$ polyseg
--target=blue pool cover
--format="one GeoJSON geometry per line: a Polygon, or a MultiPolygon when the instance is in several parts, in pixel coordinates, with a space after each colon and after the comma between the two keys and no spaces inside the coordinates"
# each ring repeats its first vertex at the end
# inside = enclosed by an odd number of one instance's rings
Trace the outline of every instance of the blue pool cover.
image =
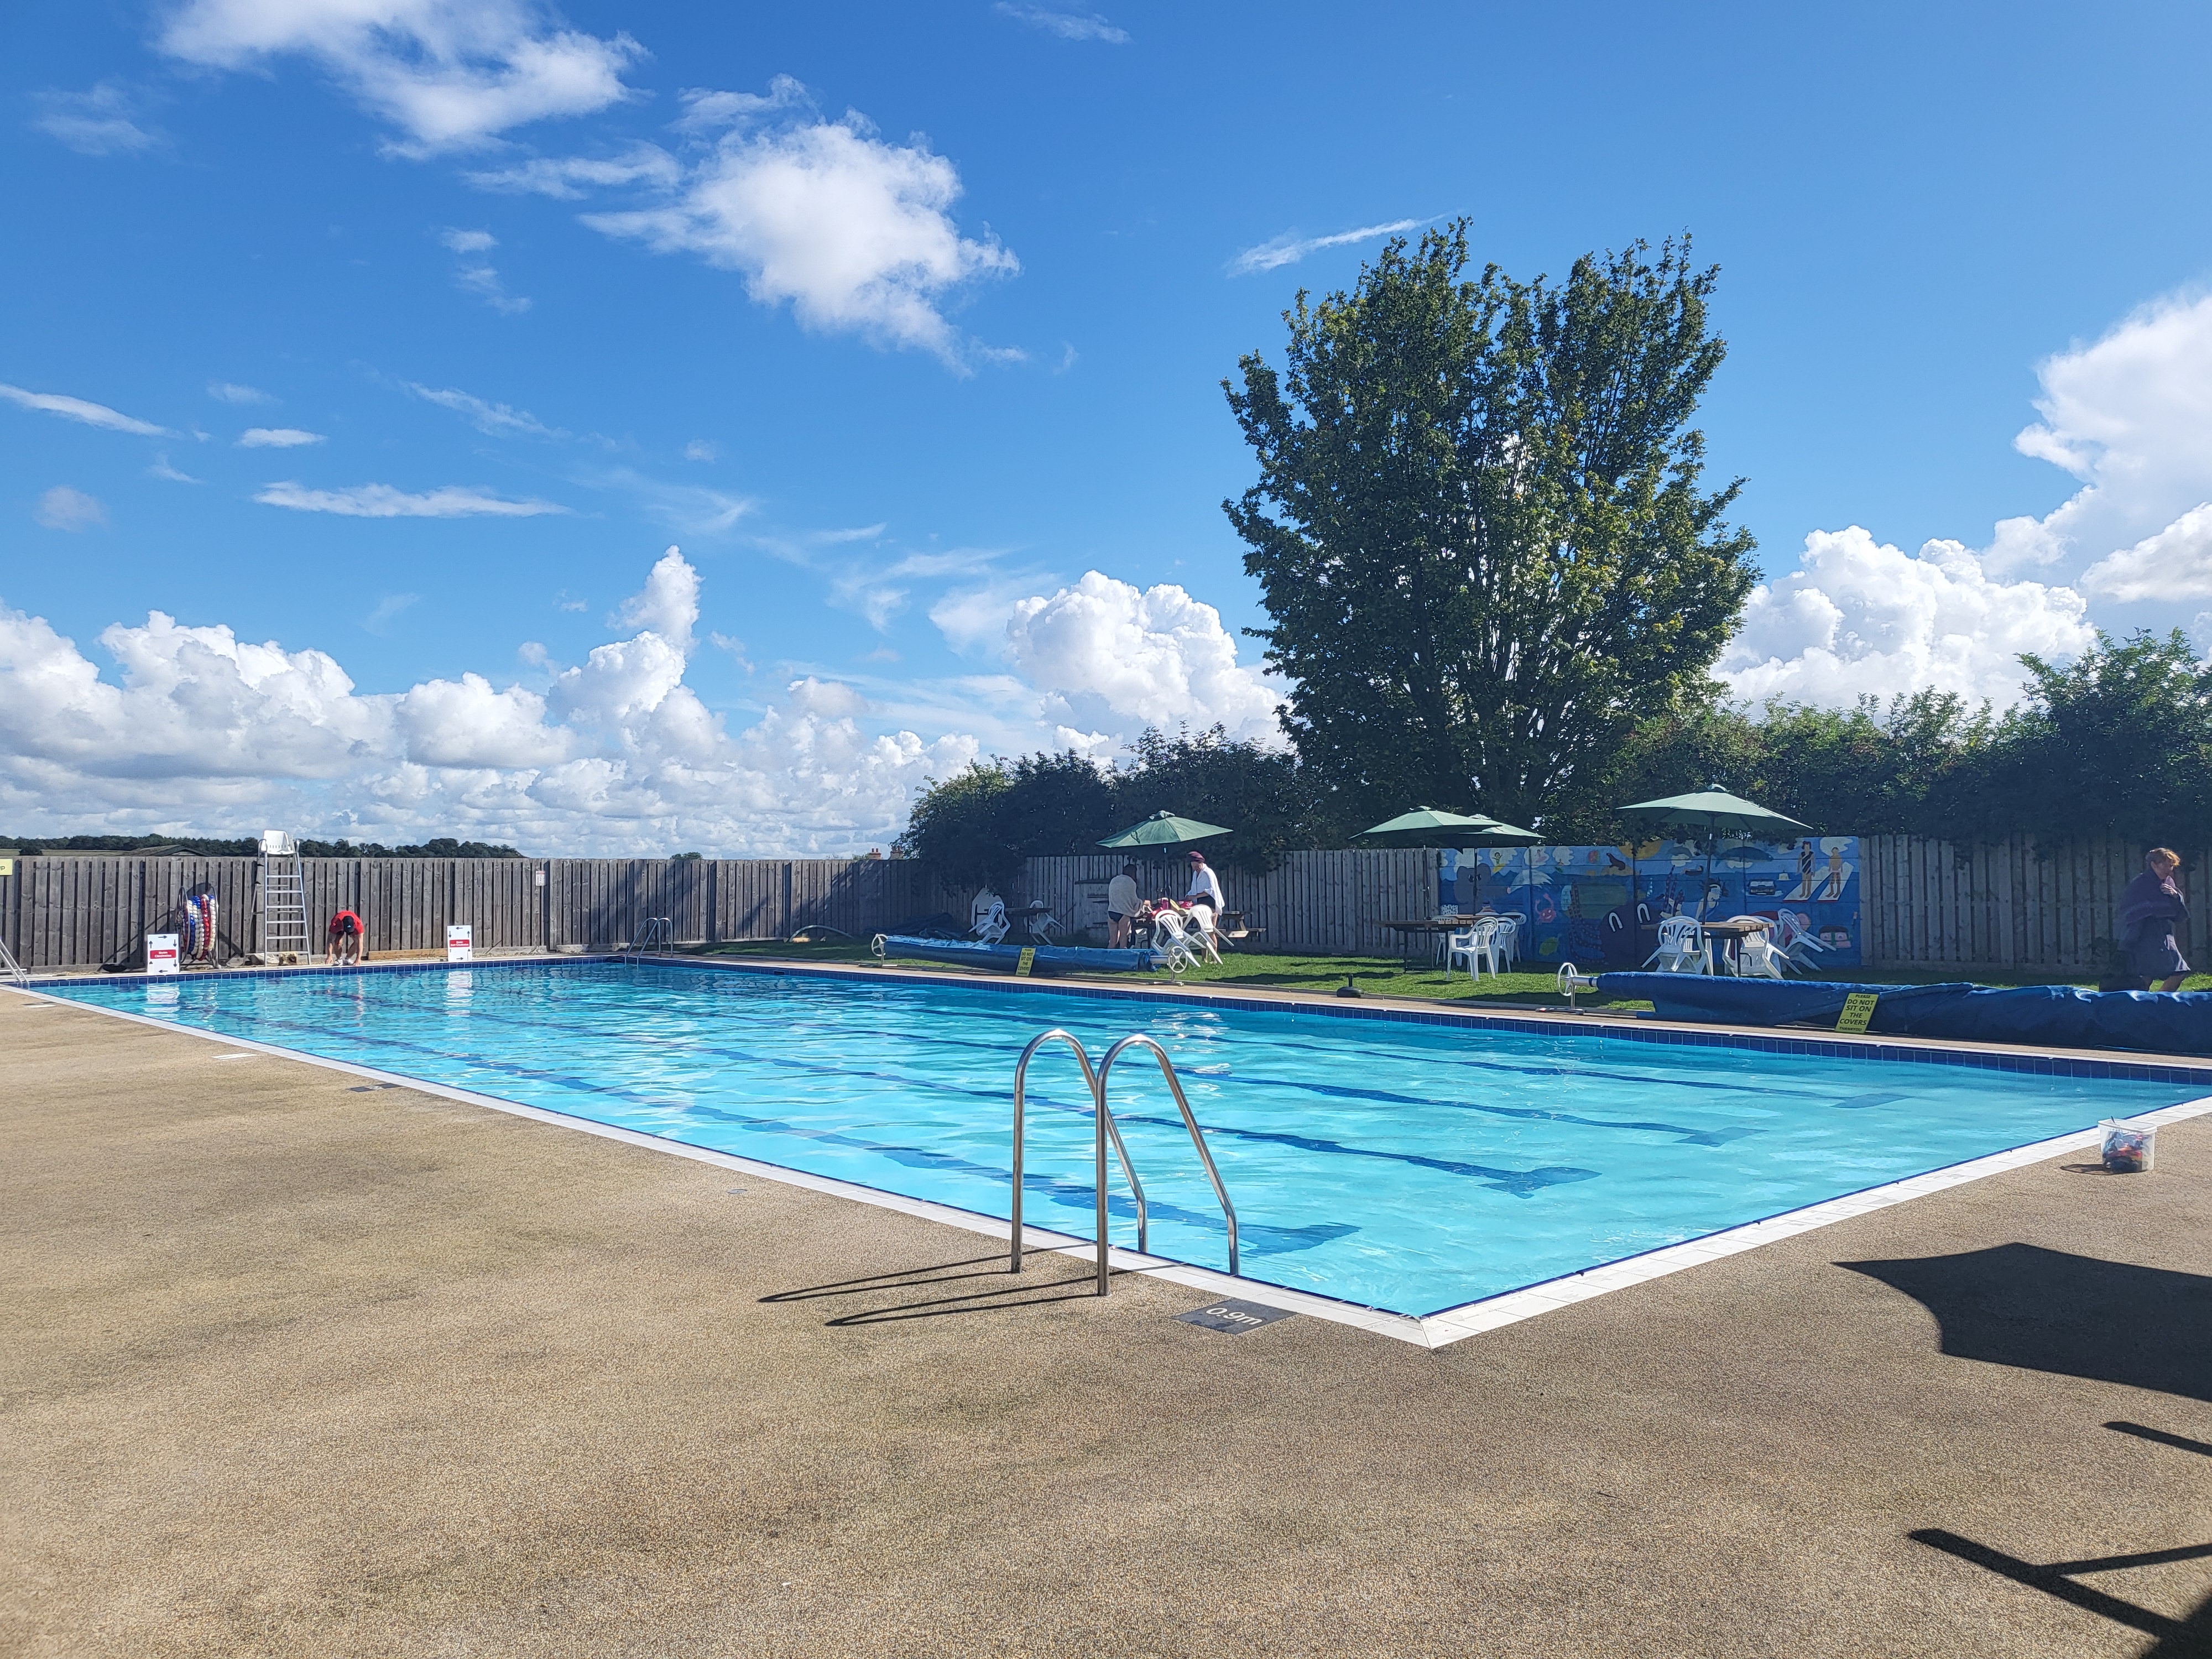
{"type": "Polygon", "coordinates": [[[1655,1014],[1661,1018],[1771,1026],[1793,1023],[1834,1024],[1851,993],[1878,996],[1869,1030],[1879,1034],[2081,1048],[2118,1048],[2168,1054],[2212,1054],[2212,993],[2091,992],[2070,986],[1992,988],[1961,982],[1921,986],[1785,981],[1682,974],[1612,973],[1600,975],[1599,989],[1612,997],[1653,1000],[1655,1014]]]}

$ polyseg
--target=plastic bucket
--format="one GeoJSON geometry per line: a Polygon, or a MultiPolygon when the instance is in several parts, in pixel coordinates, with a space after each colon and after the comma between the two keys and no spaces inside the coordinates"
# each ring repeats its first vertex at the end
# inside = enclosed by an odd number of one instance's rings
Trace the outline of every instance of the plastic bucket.
{"type": "Polygon", "coordinates": [[[2148,1172],[2154,1168],[2155,1126],[2132,1126],[2108,1119],[2100,1125],[2102,1132],[2100,1154],[2105,1169],[2112,1173],[2148,1172]]]}

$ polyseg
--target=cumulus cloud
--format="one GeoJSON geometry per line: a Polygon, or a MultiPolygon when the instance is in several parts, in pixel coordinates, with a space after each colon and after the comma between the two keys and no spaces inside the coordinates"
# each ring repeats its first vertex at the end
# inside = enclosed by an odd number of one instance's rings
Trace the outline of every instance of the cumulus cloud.
{"type": "Polygon", "coordinates": [[[385,484],[369,484],[337,490],[312,489],[295,481],[268,484],[253,497],[259,503],[293,509],[364,518],[451,518],[476,516],[523,517],[571,512],[567,507],[536,499],[510,500],[474,489],[452,486],[414,495],[385,484]]]}
{"type": "Polygon", "coordinates": [[[2024,429],[2014,441],[2021,453],[2053,463],[2084,483],[2060,507],[2042,518],[2021,517],[2001,522],[1990,553],[2002,568],[2046,568],[2069,573],[2094,560],[2097,573],[2084,579],[2090,590],[2118,599],[2171,597],[2197,592],[2186,574],[2197,541],[2180,524],[2212,501],[2212,295],[2166,295],[2136,311],[2094,343],[2056,355],[2039,366],[2040,422],[2024,429]],[[2167,561],[2175,562],[2182,585],[2168,595],[2160,573],[2167,561]]]}
{"type": "Polygon", "coordinates": [[[325,435],[298,428],[256,428],[246,429],[236,441],[239,447],[252,448],[290,448],[319,444],[326,441],[325,435]]]}
{"type": "Polygon", "coordinates": [[[0,811],[27,826],[191,823],[215,829],[279,821],[319,832],[407,838],[442,832],[506,840],[549,853],[635,852],[692,843],[729,854],[844,852],[885,843],[902,824],[907,801],[925,777],[948,775],[977,754],[973,737],[864,730],[870,705],[854,687],[817,675],[797,676],[751,727],[732,733],[683,681],[700,598],[697,574],[672,548],[624,610],[641,631],[598,647],[542,693],[474,673],[422,682],[397,694],[364,694],[327,653],[241,641],[226,627],[185,628],[162,612],[101,634],[116,681],[44,620],[0,605],[0,811]]]}
{"type": "Polygon", "coordinates": [[[1426,222],[1411,217],[1316,237],[1302,238],[1293,230],[1241,252],[1229,266],[1231,276],[1253,275],[1299,262],[1312,253],[1334,246],[1350,245],[1400,233],[1426,222]]]}
{"type": "Polygon", "coordinates": [[[2085,572],[2084,584],[2091,592],[2121,601],[2166,601],[2212,597],[2212,501],[2185,513],[2166,528],[2128,548],[2108,555],[2085,572]]]}
{"type": "Polygon", "coordinates": [[[683,125],[695,132],[730,126],[664,202],[653,206],[585,215],[584,222],[610,235],[637,240],[658,252],[689,252],[744,275],[750,296],[764,305],[790,304],[802,325],[826,331],[854,332],[885,345],[926,349],[958,368],[962,343],[942,308],[957,291],[980,277],[1014,274],[1019,263],[994,236],[965,237],[950,214],[963,189],[956,168],[918,137],[902,145],[882,141],[856,113],[827,122],[800,112],[804,90],[781,78],[767,96],[715,92],[690,92],[683,125]]]}
{"type": "Polygon", "coordinates": [[[2212,295],[2168,295],[2134,312],[2097,340],[2053,356],[2039,365],[2040,420],[2016,435],[2014,448],[2068,471],[2081,483],[2051,513],[2000,520],[1986,547],[1976,552],[1951,539],[1929,542],[1912,558],[1857,528],[1810,536],[1800,569],[1755,592],[1742,633],[1720,663],[1723,677],[1741,693],[1841,702],[1863,691],[1884,696],[1933,685],[2009,705],[2022,691],[2018,653],[2066,658],[2091,643],[2094,623],[2112,631],[2174,625],[2173,603],[2212,597],[2212,295]]]}
{"type": "Polygon", "coordinates": [[[103,504],[91,495],[66,486],[56,486],[42,493],[33,510],[34,520],[45,527],[66,532],[76,532],[106,525],[107,518],[103,504]]]}
{"type": "Polygon", "coordinates": [[[1275,711],[1285,698],[1260,672],[1238,662],[1237,643],[1215,608],[1197,600],[1181,586],[1164,583],[1144,590],[1092,570],[1072,586],[1015,601],[1004,627],[1007,661],[1040,693],[1039,718],[1053,724],[1061,741],[1082,746],[1102,732],[1130,738],[1146,726],[1207,728],[1218,722],[1235,738],[1279,742],[1275,711]]]}
{"type": "Polygon", "coordinates": [[[2019,700],[2025,680],[2020,653],[2063,658],[2076,654],[2094,641],[2082,598],[2069,588],[1995,576],[1984,559],[1954,541],[1929,541],[1916,556],[1877,542],[1865,529],[1808,535],[1799,569],[1783,580],[1753,590],[1741,632],[1720,660],[1717,674],[1739,696],[1844,705],[1867,693],[1886,701],[1896,693],[1931,688],[2007,707],[2019,700]]]}
{"type": "Polygon", "coordinates": [[[165,428],[122,414],[105,405],[64,395],[34,392],[0,382],[0,398],[29,410],[45,412],[104,429],[150,436],[174,436],[165,428]]]}
{"type": "Polygon", "coordinates": [[[642,50],[627,33],[605,40],[564,27],[550,9],[530,0],[188,0],[173,14],[159,40],[162,50],[184,61],[229,70],[255,67],[275,57],[296,56],[311,59],[405,137],[393,149],[417,155],[479,146],[510,129],[544,118],[591,113],[632,96],[620,76],[642,50]]]}
{"type": "Polygon", "coordinates": [[[36,95],[43,112],[33,123],[33,127],[81,154],[95,156],[133,154],[153,149],[166,142],[158,131],[140,122],[131,94],[113,82],[102,82],[86,93],[50,92],[36,95]]]}
{"type": "Polygon", "coordinates": [[[1116,45],[1129,44],[1129,33],[1097,14],[1062,11],[1033,4],[1017,3],[1012,0],[1000,0],[994,9],[1000,14],[1060,39],[1075,41],[1094,41],[1116,45]]]}

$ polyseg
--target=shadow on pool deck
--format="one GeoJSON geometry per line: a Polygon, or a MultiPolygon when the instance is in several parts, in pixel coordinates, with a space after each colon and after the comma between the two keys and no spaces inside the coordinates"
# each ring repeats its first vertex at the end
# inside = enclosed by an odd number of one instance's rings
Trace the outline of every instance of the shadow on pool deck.
{"type": "Polygon", "coordinates": [[[0,993],[0,1652],[43,1656],[572,1655],[580,1659],[917,1659],[921,1656],[1374,1656],[1853,1659],[1868,1655],[2176,1659],[2205,1631],[2212,1409],[2180,1344],[2147,1332],[2212,1277],[2212,1118],[2166,1127],[2154,1175],[2091,1182],[2046,1163],[1885,1209],[1430,1352],[1306,1316],[1224,1335],[1178,1320],[1212,1298],[1130,1273],[1097,1299],[1079,1261],[1042,1255],[1015,1291],[973,1234],[695,1161],[399,1089],[353,1094],[354,1077],[0,993]]]}
{"type": "Polygon", "coordinates": [[[1943,1353],[1960,1358],[2123,1384],[2212,1402],[2212,1277],[2074,1255],[2021,1242],[1962,1254],[1908,1260],[1840,1261],[1836,1265],[1873,1277],[1921,1303],[1939,1323],[1943,1353]]]}

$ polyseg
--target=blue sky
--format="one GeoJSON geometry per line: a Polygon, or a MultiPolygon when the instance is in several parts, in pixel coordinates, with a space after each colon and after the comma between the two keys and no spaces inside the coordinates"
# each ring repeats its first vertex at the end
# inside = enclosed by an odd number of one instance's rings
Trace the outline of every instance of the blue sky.
{"type": "Polygon", "coordinates": [[[1715,320],[1732,345],[1705,414],[1713,470],[1748,478],[1741,508],[1771,579],[1726,667],[1741,693],[1833,699],[1926,683],[2008,699],[2014,650],[2078,648],[2092,623],[2195,626],[2211,595],[2212,417],[2200,390],[2212,347],[2200,70],[2212,33],[2201,8],[1717,9],[1690,17],[1637,7],[1050,7],[1032,3],[747,9],[486,0],[192,0],[11,9],[0,31],[11,257],[0,265],[0,823],[234,830],[265,816],[361,834],[502,833],[551,849],[830,850],[887,841],[916,781],[975,753],[1072,740],[1107,756],[1149,720],[1267,728],[1253,592],[1218,504],[1251,476],[1218,385],[1245,349],[1278,350],[1292,294],[1350,285],[1387,224],[1468,216],[1476,252],[1517,275],[1562,271],[1578,252],[1687,230],[1723,272],[1715,320]]]}

